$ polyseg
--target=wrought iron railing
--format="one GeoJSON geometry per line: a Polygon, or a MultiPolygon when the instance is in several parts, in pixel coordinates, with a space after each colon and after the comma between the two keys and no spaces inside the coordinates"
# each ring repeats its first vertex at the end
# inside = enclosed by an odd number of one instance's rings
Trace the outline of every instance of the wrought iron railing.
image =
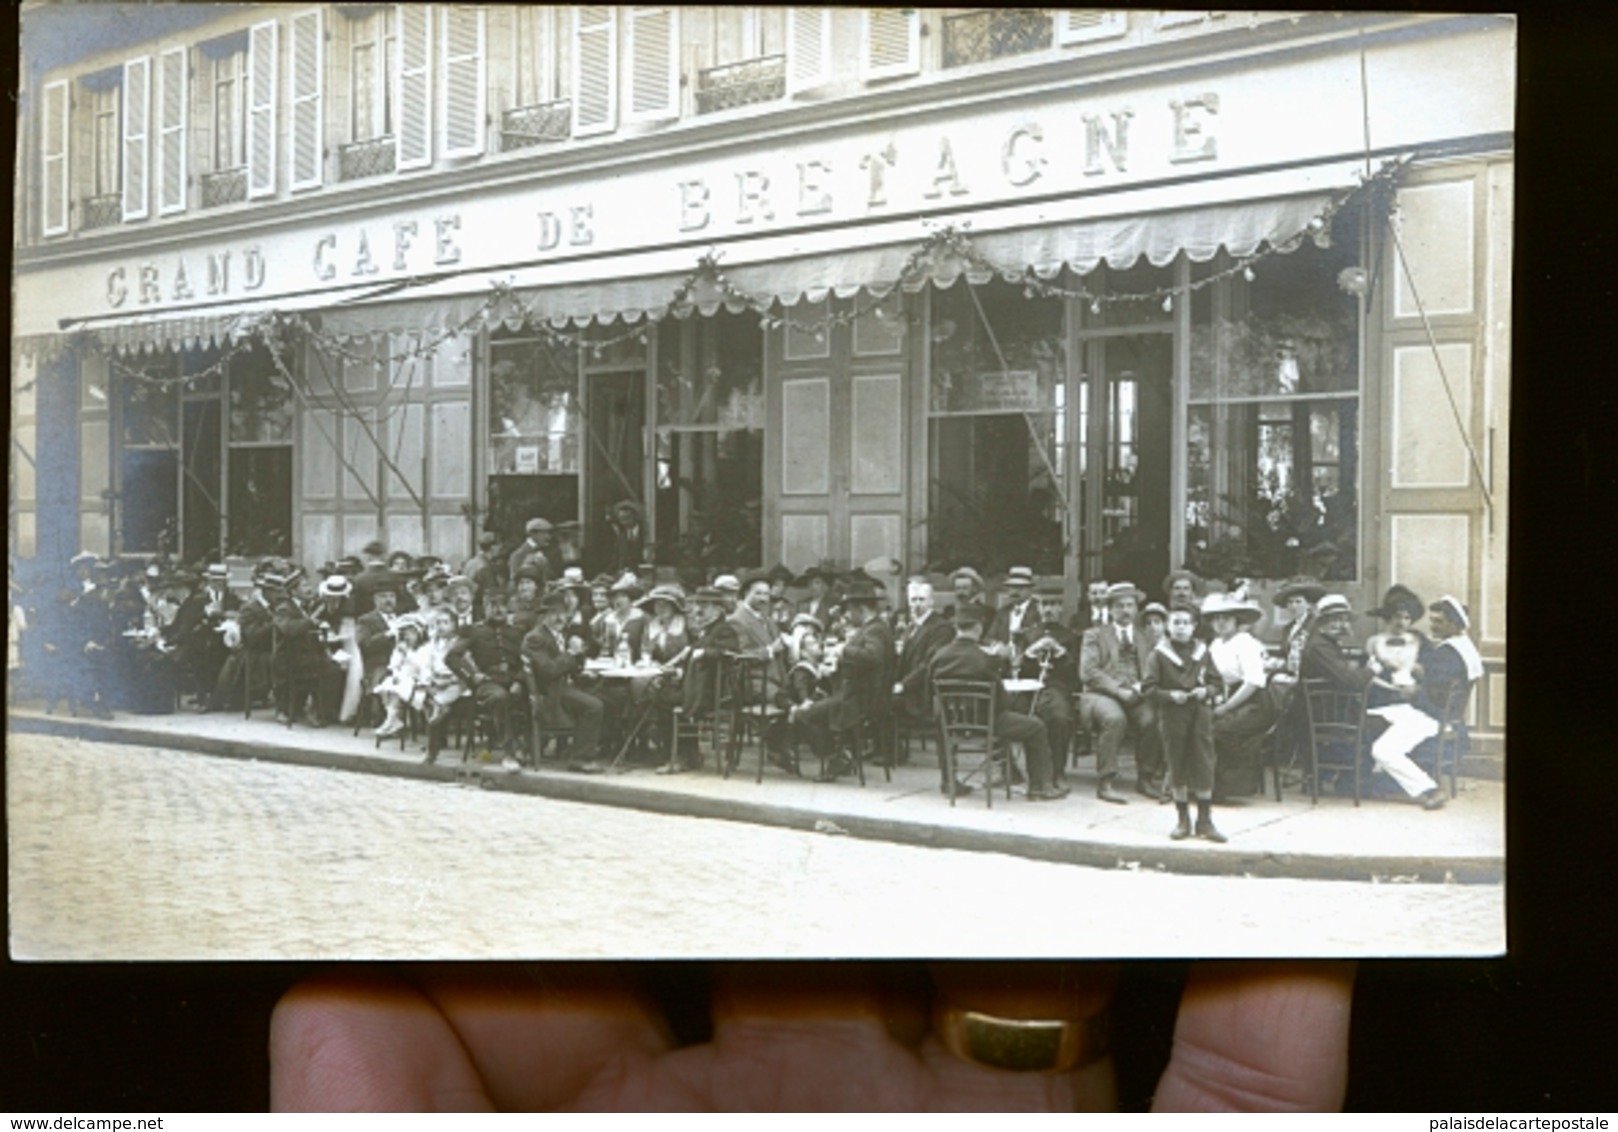
{"type": "Polygon", "coordinates": [[[508,151],[565,140],[571,136],[572,108],[570,100],[558,100],[515,109],[504,111],[501,120],[501,151],[508,151]]]}
{"type": "Polygon", "coordinates": [[[343,181],[365,178],[393,172],[395,168],[395,139],[390,135],[338,146],[338,180],[343,181]]]}
{"type": "Polygon", "coordinates": [[[209,208],[245,201],[247,197],[247,171],[244,166],[200,175],[201,208],[209,208]]]}
{"type": "Polygon", "coordinates": [[[943,18],[942,22],[943,42],[943,66],[947,68],[972,64],[1046,50],[1053,45],[1053,20],[1049,10],[1023,9],[990,9],[943,18]]]}
{"type": "Polygon", "coordinates": [[[82,198],[82,219],[81,228],[87,230],[120,224],[122,217],[122,208],[121,195],[115,192],[82,198]]]}
{"type": "Polygon", "coordinates": [[[777,100],[785,96],[786,84],[786,59],[784,55],[771,55],[710,68],[698,72],[695,94],[696,113],[702,114],[732,109],[741,106],[777,100]]]}

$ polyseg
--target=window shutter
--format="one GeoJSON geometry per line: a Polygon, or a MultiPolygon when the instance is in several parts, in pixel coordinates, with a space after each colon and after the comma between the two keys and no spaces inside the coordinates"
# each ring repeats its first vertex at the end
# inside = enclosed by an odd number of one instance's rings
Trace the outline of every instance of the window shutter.
{"type": "Polygon", "coordinates": [[[862,56],[863,77],[868,80],[904,76],[918,73],[920,68],[920,13],[914,9],[867,9],[864,14],[865,32],[862,56]]]}
{"type": "Polygon", "coordinates": [[[442,116],[443,154],[447,157],[465,157],[481,155],[485,146],[486,91],[485,66],[486,15],[484,10],[454,6],[443,10],[443,33],[444,73],[442,116]]]}
{"type": "Polygon", "coordinates": [[[158,210],[161,216],[185,211],[187,190],[187,138],[189,65],[186,48],[172,48],[159,55],[158,192],[158,210]]]}
{"type": "Polygon", "coordinates": [[[830,79],[831,26],[832,9],[824,7],[793,7],[788,9],[788,76],[789,90],[793,93],[823,85],[830,79]]]}
{"type": "Polygon", "coordinates": [[[149,194],[148,185],[150,169],[149,130],[151,61],[149,55],[127,61],[124,65],[123,84],[122,220],[145,219],[149,214],[149,194]]]}
{"type": "Polygon", "coordinates": [[[630,121],[656,121],[677,117],[679,110],[678,12],[671,8],[631,8],[628,14],[628,48],[630,60],[630,109],[626,118],[630,121]]]}
{"type": "Polygon", "coordinates": [[[574,8],[574,50],[573,133],[575,137],[610,131],[616,127],[617,107],[617,44],[616,9],[605,6],[579,6],[574,8]]]}
{"type": "Polygon", "coordinates": [[[1120,10],[1080,10],[1064,9],[1057,13],[1057,41],[1061,46],[1120,37],[1128,31],[1128,12],[1120,10]]]}
{"type": "Polygon", "coordinates": [[[396,168],[402,170],[428,167],[432,162],[431,122],[432,12],[430,6],[410,3],[396,5],[398,62],[397,69],[398,96],[395,124],[396,168]]]}
{"type": "Polygon", "coordinates": [[[46,84],[43,89],[41,136],[42,166],[42,233],[47,236],[65,233],[69,225],[68,195],[69,111],[70,101],[67,81],[63,80],[46,84]]]}
{"type": "Polygon", "coordinates": [[[292,120],[290,188],[296,190],[320,186],[323,178],[323,19],[321,9],[312,9],[293,16],[291,20],[291,110],[292,120]]]}
{"type": "Polygon", "coordinates": [[[276,126],[278,51],[278,24],[273,20],[253,25],[249,32],[248,103],[248,197],[255,198],[274,195],[276,188],[276,126]]]}

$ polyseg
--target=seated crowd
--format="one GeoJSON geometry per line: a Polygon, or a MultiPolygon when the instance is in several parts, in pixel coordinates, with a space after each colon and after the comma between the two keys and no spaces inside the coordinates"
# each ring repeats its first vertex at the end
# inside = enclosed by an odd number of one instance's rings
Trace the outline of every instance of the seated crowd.
{"type": "MultiPolygon", "coordinates": [[[[117,579],[114,565],[84,554],[73,560],[76,587],[32,602],[23,656],[53,712],[59,701],[104,719],[113,707],[136,711],[271,709],[283,724],[369,726],[379,741],[419,728],[435,760],[451,724],[474,728],[510,771],[539,765],[547,734],[565,735],[570,769],[602,770],[604,753],[634,753],[669,774],[699,768],[704,758],[692,731],[678,727],[738,695],[722,662],[746,658],[768,710],[757,721],[764,758],[797,775],[808,752],[827,781],[856,769],[863,758],[902,759],[898,733],[929,733],[938,681],[970,681],[993,689],[996,734],[1022,758],[1005,769],[1033,801],[1058,801],[1069,794],[1068,769],[1093,755],[1097,799],[1125,805],[1119,779],[1125,747],[1132,747],[1136,792],[1177,806],[1172,836],[1224,841],[1211,816],[1213,801],[1260,794],[1264,766],[1287,764],[1307,738],[1300,684],[1311,677],[1364,695],[1373,766],[1426,809],[1441,808],[1445,797],[1412,755],[1437,735],[1442,718],[1458,719],[1482,667],[1463,605],[1448,595],[1429,605],[1396,584],[1372,613],[1382,627],[1356,648],[1350,603],[1310,578],[1293,578],[1276,591],[1278,638],[1266,645],[1252,631],[1266,616],[1240,581],[1213,590],[1188,570],[1170,573],[1156,602],[1132,582],[1089,581],[1077,611],[1067,614],[1064,582],[1013,566],[994,589],[969,565],[953,571],[944,601],[926,576],[909,577],[896,604],[901,567],[886,559],[843,573],[826,566],[696,578],[648,565],[588,580],[576,564],[551,575],[545,520],[535,519],[509,555],[490,534],[458,571],[434,556],[388,555],[378,542],[322,568],[319,582],[288,561],[266,558],[236,580],[223,562],[188,570],[154,563],[117,579]]],[[[974,786],[944,770],[941,788],[953,798],[974,786]]]]}

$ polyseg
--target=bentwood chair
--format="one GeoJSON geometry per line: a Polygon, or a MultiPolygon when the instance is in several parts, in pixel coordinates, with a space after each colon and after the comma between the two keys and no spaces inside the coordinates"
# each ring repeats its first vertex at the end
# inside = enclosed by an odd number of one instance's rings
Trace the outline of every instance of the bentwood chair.
{"type": "Polygon", "coordinates": [[[1447,773],[1450,798],[1457,796],[1458,765],[1467,748],[1469,737],[1464,720],[1473,688],[1473,681],[1453,685],[1443,706],[1438,734],[1428,742],[1432,744],[1433,756],[1433,778],[1439,782],[1447,773]]]}
{"type": "Polygon", "coordinates": [[[702,745],[705,739],[714,750],[723,770],[725,756],[721,738],[721,719],[719,708],[722,687],[727,677],[726,657],[719,655],[705,655],[687,662],[682,678],[681,701],[669,708],[669,739],[667,756],[671,763],[680,764],[683,760],[681,753],[682,741],[687,739],[696,745],[699,764],[702,760],[702,745]]]}
{"type": "Polygon", "coordinates": [[[1365,689],[1346,689],[1328,680],[1317,678],[1305,678],[1299,683],[1304,702],[1307,731],[1309,764],[1307,782],[1312,805],[1318,803],[1323,775],[1330,775],[1334,780],[1346,773],[1351,776],[1354,803],[1357,808],[1361,800],[1361,761],[1365,746],[1365,689]]]}
{"type": "Polygon", "coordinates": [[[934,685],[934,700],[944,777],[951,807],[955,805],[957,777],[964,760],[977,760],[978,766],[971,774],[983,773],[987,805],[992,808],[996,769],[1000,772],[998,781],[1003,782],[1008,800],[1011,795],[1010,747],[996,736],[996,685],[986,682],[939,680],[934,685]]]}
{"type": "Polygon", "coordinates": [[[769,684],[770,658],[766,656],[738,655],[729,660],[729,685],[734,698],[732,710],[735,724],[730,737],[730,756],[722,760],[721,771],[725,777],[740,764],[745,745],[750,741],[756,744],[758,756],[756,782],[762,783],[766,754],[766,732],[782,723],[786,715],[785,710],[771,700],[769,684]]]}

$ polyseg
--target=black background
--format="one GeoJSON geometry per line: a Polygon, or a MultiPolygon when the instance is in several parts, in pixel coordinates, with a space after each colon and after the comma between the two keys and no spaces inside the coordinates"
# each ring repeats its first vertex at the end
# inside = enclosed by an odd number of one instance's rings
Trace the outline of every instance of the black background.
{"type": "MultiPolygon", "coordinates": [[[[1613,330],[1617,325],[1613,104],[1618,98],[1618,22],[1611,5],[1535,5],[1521,15],[1513,379],[1510,626],[1509,958],[1493,961],[1365,961],[1356,988],[1348,1107],[1425,1111],[1613,1109],[1618,1103],[1614,1032],[1618,1027],[1618,940],[1614,920],[1618,800],[1614,703],[1618,692],[1618,610],[1601,602],[1614,595],[1612,489],[1618,478],[1613,330]]],[[[257,964],[171,965],[24,965],[7,961],[0,969],[0,1108],[41,1111],[262,1109],[268,1098],[267,1023],[275,999],[309,966],[257,964]]],[[[1165,1061],[1184,963],[1130,963],[1115,1003],[1116,1044],[1126,1107],[1143,1108],[1165,1061]]],[[[686,1037],[701,1037],[708,968],[701,964],[651,964],[642,972],[674,1000],[677,1029],[686,1037]]]]}

